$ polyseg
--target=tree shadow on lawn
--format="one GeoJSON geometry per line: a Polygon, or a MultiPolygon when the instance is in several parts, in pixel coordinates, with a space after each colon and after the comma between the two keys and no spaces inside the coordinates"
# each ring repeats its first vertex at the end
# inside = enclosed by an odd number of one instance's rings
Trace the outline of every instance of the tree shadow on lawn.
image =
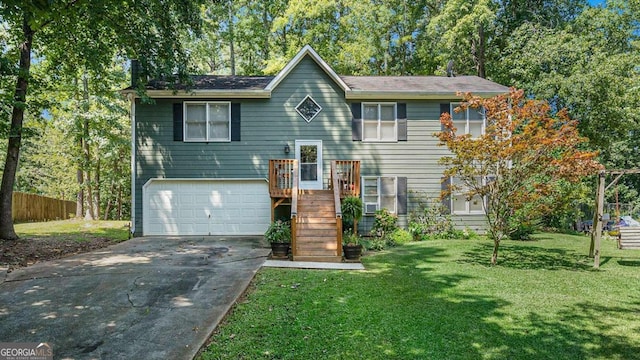
{"type": "Polygon", "coordinates": [[[619,265],[633,267],[640,267],[640,260],[619,260],[617,261],[619,265]]]}
{"type": "Polygon", "coordinates": [[[395,248],[391,251],[385,251],[373,253],[363,258],[363,261],[367,269],[371,268],[373,272],[380,273],[387,271],[403,271],[418,268],[422,271],[432,269],[431,264],[445,261],[450,258],[445,249],[440,246],[434,246],[423,242],[421,243],[406,244],[400,247],[395,248]]]}
{"type": "Polygon", "coordinates": [[[511,335],[508,341],[516,349],[523,354],[532,354],[536,358],[561,359],[585,359],[592,358],[615,359],[640,359],[640,344],[637,337],[631,338],[640,330],[637,326],[624,332],[616,331],[620,322],[630,324],[629,315],[638,317],[638,306],[630,303],[628,307],[621,306],[615,307],[596,305],[584,302],[562,309],[558,309],[559,316],[557,320],[551,320],[534,312],[529,313],[524,323],[529,323],[532,330],[515,335],[511,335]]]}
{"type": "MultiPolygon", "coordinates": [[[[361,272],[320,272],[312,270],[263,269],[254,280],[259,284],[245,304],[254,304],[252,298],[269,298],[263,307],[242,311],[261,314],[240,325],[251,328],[222,328],[209,349],[211,358],[268,358],[289,359],[302,358],[439,359],[636,359],[640,356],[640,341],[633,334],[640,330],[628,325],[640,323],[629,316],[640,317],[640,303],[620,303],[615,307],[587,303],[586,299],[582,303],[560,304],[556,307],[513,309],[513,304],[493,292],[491,288],[470,289],[461,285],[475,276],[456,271],[456,267],[445,266],[453,259],[443,244],[406,246],[368,256],[364,260],[368,270],[361,272]],[[300,286],[281,286],[285,271],[288,278],[300,286]],[[630,333],[616,332],[618,324],[630,333]]],[[[568,254],[552,252],[542,254],[541,259],[558,268],[556,257],[568,254]]],[[[470,255],[472,259],[480,256],[488,261],[491,246],[482,246],[470,255]]],[[[517,247],[515,252],[524,251],[520,256],[533,256],[517,247]]],[[[573,264],[563,264],[568,268],[573,269],[573,264]]]]}
{"type": "MultiPolygon", "coordinates": [[[[517,269],[532,269],[587,271],[592,270],[593,260],[586,255],[582,255],[570,250],[562,249],[553,249],[537,246],[533,244],[521,245],[514,241],[502,241],[498,253],[498,266],[517,269]]],[[[490,266],[490,261],[493,250],[493,243],[486,243],[478,244],[472,249],[464,253],[462,258],[457,262],[477,265],[490,266]]]]}
{"type": "MultiPolygon", "coordinates": [[[[462,274],[437,274],[430,270],[435,262],[445,262],[450,258],[441,248],[420,246],[402,248],[377,257],[371,264],[374,268],[386,264],[382,273],[361,273],[362,280],[370,283],[372,303],[361,304],[368,318],[366,329],[352,329],[351,336],[358,339],[357,343],[375,347],[381,358],[514,359],[586,359],[591,358],[640,359],[640,344],[637,337],[617,332],[615,327],[621,323],[629,324],[628,315],[638,316],[640,308],[638,303],[620,304],[617,308],[584,302],[548,310],[528,310],[521,315],[505,308],[512,306],[507,300],[491,295],[491,289],[480,289],[471,293],[457,290],[459,284],[474,277],[462,274]],[[372,304],[384,304],[379,308],[366,308],[372,304]],[[388,308],[401,308],[407,311],[399,312],[388,308]]],[[[514,264],[513,268],[587,270],[591,266],[578,264],[583,258],[570,251],[539,248],[510,244],[502,254],[511,253],[503,258],[503,264],[514,264]]],[[[492,249],[490,245],[479,245],[476,250],[467,254],[468,260],[479,259],[488,261],[492,249]]],[[[353,339],[345,338],[343,342],[352,343],[353,339]]],[[[638,332],[639,328],[633,328],[630,333],[638,332]]]]}

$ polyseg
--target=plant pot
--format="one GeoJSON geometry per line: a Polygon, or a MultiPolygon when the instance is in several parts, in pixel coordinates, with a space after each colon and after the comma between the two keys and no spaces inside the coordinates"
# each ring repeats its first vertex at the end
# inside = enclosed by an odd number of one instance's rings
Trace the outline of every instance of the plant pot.
{"type": "Polygon", "coordinates": [[[345,259],[348,260],[359,260],[361,256],[362,252],[362,245],[343,245],[343,250],[345,259]]]}
{"type": "Polygon", "coordinates": [[[277,258],[286,258],[288,255],[290,244],[288,243],[282,243],[272,242],[271,245],[272,253],[272,257],[277,258]]]}

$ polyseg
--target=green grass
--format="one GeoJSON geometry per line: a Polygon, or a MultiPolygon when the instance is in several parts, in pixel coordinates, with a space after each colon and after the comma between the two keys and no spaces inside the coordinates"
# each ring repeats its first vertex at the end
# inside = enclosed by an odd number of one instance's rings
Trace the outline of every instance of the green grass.
{"type": "Polygon", "coordinates": [[[68,220],[44,222],[22,223],[15,225],[15,232],[22,238],[50,238],[54,237],[63,240],[69,240],[84,241],[99,237],[123,241],[127,239],[129,230],[127,226],[128,221],[90,221],[72,219],[68,220]]]}
{"type": "Polygon", "coordinates": [[[362,258],[367,271],[357,272],[281,269],[266,268],[259,271],[249,291],[215,333],[208,348],[198,359],[640,359],[640,251],[617,250],[613,241],[603,242],[601,270],[592,270],[592,260],[586,256],[589,245],[588,237],[556,234],[543,234],[528,242],[504,241],[501,246],[498,266],[488,266],[493,244],[487,240],[448,240],[414,243],[362,258]]]}

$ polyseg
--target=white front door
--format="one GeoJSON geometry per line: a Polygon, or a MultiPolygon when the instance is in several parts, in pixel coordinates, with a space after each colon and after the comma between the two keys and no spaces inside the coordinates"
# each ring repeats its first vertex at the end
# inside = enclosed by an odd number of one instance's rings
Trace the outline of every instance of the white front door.
{"type": "Polygon", "coordinates": [[[295,140],[295,152],[299,165],[299,189],[323,189],[322,155],[322,140],[295,140]]]}

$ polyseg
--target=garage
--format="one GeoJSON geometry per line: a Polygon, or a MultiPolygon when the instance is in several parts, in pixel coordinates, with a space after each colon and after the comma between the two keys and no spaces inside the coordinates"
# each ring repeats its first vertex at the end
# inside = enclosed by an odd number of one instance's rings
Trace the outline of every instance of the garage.
{"type": "Polygon", "coordinates": [[[151,179],[143,186],[143,235],[262,235],[269,225],[271,216],[268,183],[263,179],[151,179]]]}

